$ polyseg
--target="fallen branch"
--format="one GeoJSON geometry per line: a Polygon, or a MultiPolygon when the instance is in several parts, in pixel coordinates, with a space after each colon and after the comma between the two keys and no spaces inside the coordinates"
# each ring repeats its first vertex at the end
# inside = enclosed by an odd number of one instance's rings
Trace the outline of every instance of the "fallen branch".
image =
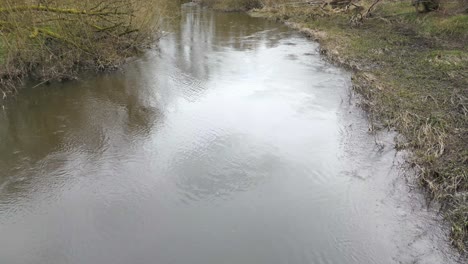
{"type": "Polygon", "coordinates": [[[377,4],[382,0],[375,0],[374,2],[367,10],[362,16],[364,18],[366,18],[370,16],[372,11],[372,10],[376,4],[377,4]]]}

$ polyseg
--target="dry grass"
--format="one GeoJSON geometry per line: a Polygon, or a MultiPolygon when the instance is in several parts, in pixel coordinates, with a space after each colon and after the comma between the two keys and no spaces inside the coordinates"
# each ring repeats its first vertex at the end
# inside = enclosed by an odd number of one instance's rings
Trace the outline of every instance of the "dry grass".
{"type": "Polygon", "coordinates": [[[3,84],[0,88],[5,93],[11,92],[17,81],[27,76],[41,81],[58,80],[74,78],[78,70],[86,69],[101,70],[117,67],[125,58],[135,55],[142,48],[152,43],[158,38],[163,16],[171,0],[20,0],[0,0],[0,37],[1,49],[0,80],[3,84]]]}

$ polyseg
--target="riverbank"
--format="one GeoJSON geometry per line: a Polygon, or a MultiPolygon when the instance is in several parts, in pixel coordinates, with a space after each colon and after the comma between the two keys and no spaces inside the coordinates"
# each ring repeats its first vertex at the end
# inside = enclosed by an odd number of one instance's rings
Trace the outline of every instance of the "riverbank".
{"type": "MultiPolygon", "coordinates": [[[[462,251],[466,251],[468,244],[468,49],[468,16],[461,3],[442,3],[441,10],[429,13],[419,13],[406,1],[385,2],[372,6],[372,2],[362,2],[344,9],[333,9],[320,3],[301,3],[295,0],[293,4],[269,0],[262,8],[250,11],[251,15],[280,21],[304,33],[321,44],[321,53],[332,61],[353,71],[353,81],[354,89],[362,98],[362,105],[367,111],[370,122],[369,132],[385,128],[395,128],[403,137],[396,139],[396,148],[409,150],[412,154],[408,162],[410,168],[416,170],[421,183],[428,191],[430,203],[439,203],[451,225],[452,243],[462,251]]],[[[217,9],[224,7],[229,11],[246,9],[248,7],[239,8],[240,1],[207,1],[217,9]]]]}
{"type": "Polygon", "coordinates": [[[263,2],[259,0],[195,0],[191,1],[194,2],[210,8],[214,10],[226,12],[237,12],[248,11],[253,9],[260,8],[263,6],[263,2]]]}
{"type": "Polygon", "coordinates": [[[403,137],[396,140],[396,148],[410,150],[412,154],[408,164],[417,171],[421,184],[427,188],[432,202],[440,202],[450,222],[453,244],[463,252],[468,248],[468,109],[468,46],[468,15],[460,13],[448,13],[449,10],[426,14],[417,14],[408,2],[384,2],[372,12],[372,17],[358,21],[356,19],[357,7],[346,11],[334,11],[311,5],[285,5],[254,10],[250,14],[281,21],[301,31],[321,44],[321,53],[325,55],[332,61],[352,70],[354,89],[362,98],[362,106],[367,110],[370,122],[370,132],[384,128],[395,128],[403,137]]]}
{"type": "Polygon", "coordinates": [[[13,95],[24,80],[29,79],[38,85],[55,81],[75,79],[81,71],[104,71],[117,68],[129,58],[138,55],[143,50],[154,43],[161,35],[163,21],[168,15],[168,11],[176,13],[180,3],[176,1],[162,0],[153,1],[145,0],[116,1],[106,0],[97,2],[92,0],[79,1],[73,0],[51,1],[13,0],[0,0],[0,90],[3,94],[3,98],[13,95]]]}

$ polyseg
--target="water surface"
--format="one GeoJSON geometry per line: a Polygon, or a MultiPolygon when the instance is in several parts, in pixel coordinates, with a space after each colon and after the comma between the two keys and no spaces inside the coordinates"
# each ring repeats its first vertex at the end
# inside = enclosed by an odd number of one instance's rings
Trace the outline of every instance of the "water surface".
{"type": "Polygon", "coordinates": [[[159,50],[152,51],[120,72],[81,79],[75,82],[23,90],[16,100],[8,102],[0,115],[0,264],[74,263],[125,264],[129,263],[192,264],[355,263],[456,263],[437,214],[427,210],[422,196],[407,183],[399,167],[402,155],[392,150],[393,134],[370,135],[365,117],[350,96],[350,75],[324,61],[318,54],[316,44],[276,23],[239,14],[213,12],[186,5],[179,25],[161,41],[159,50]]]}

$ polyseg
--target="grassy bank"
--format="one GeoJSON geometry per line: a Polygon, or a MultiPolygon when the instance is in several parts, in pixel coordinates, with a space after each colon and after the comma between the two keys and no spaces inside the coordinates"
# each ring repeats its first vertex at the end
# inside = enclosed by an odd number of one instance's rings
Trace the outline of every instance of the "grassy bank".
{"type": "Polygon", "coordinates": [[[30,0],[0,0],[0,89],[6,95],[14,92],[19,82],[25,78],[36,79],[38,83],[75,78],[78,72],[84,70],[93,70],[100,71],[117,67],[127,58],[135,55],[143,48],[153,43],[155,39],[159,37],[163,18],[166,17],[167,9],[179,3],[169,0],[30,0]]]}
{"type": "Polygon", "coordinates": [[[197,2],[203,5],[211,8],[217,10],[232,12],[233,11],[246,11],[254,9],[263,7],[263,2],[260,0],[197,0],[193,2],[197,2]]]}
{"type": "MultiPolygon", "coordinates": [[[[252,15],[283,21],[300,30],[321,43],[322,52],[331,60],[352,70],[354,88],[362,97],[362,105],[367,111],[372,124],[370,130],[385,128],[396,128],[404,138],[396,142],[396,148],[410,150],[412,154],[408,163],[417,171],[421,184],[426,187],[432,200],[441,203],[451,226],[453,244],[464,252],[468,245],[468,52],[468,18],[466,1],[442,2],[440,10],[428,13],[417,13],[409,1],[381,1],[369,10],[372,2],[360,1],[343,9],[339,8],[335,9],[317,2],[306,4],[300,1],[274,0],[261,2],[263,8],[252,11],[252,15]]],[[[218,6],[238,7],[240,1],[232,1],[232,5],[227,5],[228,0],[213,0],[223,4],[218,6]]]]}

